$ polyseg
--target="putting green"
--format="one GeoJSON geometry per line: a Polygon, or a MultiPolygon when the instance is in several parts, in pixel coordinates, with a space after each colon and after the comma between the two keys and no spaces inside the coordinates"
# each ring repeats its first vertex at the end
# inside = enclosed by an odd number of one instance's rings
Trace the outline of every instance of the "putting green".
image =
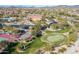
{"type": "Polygon", "coordinates": [[[43,42],[47,42],[47,43],[55,45],[59,45],[64,43],[68,40],[67,39],[63,34],[59,33],[51,33],[53,34],[48,34],[42,37],[41,39],[43,42]]]}

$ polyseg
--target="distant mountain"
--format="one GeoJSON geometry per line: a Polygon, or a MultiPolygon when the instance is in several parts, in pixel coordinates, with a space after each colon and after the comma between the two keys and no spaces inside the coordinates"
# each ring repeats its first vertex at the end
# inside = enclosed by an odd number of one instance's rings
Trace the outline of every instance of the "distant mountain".
{"type": "Polygon", "coordinates": [[[64,7],[75,8],[79,8],[79,5],[59,5],[55,6],[51,5],[52,6],[46,5],[0,5],[0,8],[38,8],[49,7],[49,8],[52,7],[52,8],[55,7],[64,7]]]}
{"type": "Polygon", "coordinates": [[[32,8],[43,7],[49,7],[51,6],[43,5],[0,5],[0,8],[32,8]]]}
{"type": "MultiPolygon", "coordinates": [[[[75,8],[79,8],[79,5],[59,5],[60,7],[64,7],[75,8]]],[[[57,5],[57,7],[58,7],[58,6],[57,5]]]]}

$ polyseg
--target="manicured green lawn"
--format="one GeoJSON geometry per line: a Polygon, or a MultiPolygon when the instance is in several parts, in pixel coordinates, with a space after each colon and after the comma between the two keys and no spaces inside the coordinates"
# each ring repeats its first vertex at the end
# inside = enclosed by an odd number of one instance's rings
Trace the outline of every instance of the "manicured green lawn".
{"type": "Polygon", "coordinates": [[[67,32],[71,29],[70,28],[66,28],[59,31],[61,33],[67,32]]]}
{"type": "Polygon", "coordinates": [[[34,52],[45,45],[46,44],[39,39],[41,38],[36,38],[34,41],[26,51],[22,53],[36,53],[34,52]]]}
{"type": "Polygon", "coordinates": [[[53,31],[46,30],[45,33],[49,34],[53,32],[53,31]]]}
{"type": "Polygon", "coordinates": [[[56,46],[54,45],[58,45],[62,44],[67,41],[67,39],[63,34],[59,33],[51,33],[53,34],[48,34],[42,37],[41,40],[44,42],[46,42],[50,44],[56,46]]]}

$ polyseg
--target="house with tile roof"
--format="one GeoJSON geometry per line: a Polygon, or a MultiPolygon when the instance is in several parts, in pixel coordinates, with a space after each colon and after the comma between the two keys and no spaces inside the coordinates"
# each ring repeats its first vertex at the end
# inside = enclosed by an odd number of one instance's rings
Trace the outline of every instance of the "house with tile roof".
{"type": "Polygon", "coordinates": [[[31,21],[36,22],[42,20],[42,15],[38,14],[30,14],[27,16],[31,21]]]}
{"type": "Polygon", "coordinates": [[[11,42],[15,42],[19,40],[19,36],[15,35],[7,34],[0,34],[0,42],[5,41],[11,42]]]}

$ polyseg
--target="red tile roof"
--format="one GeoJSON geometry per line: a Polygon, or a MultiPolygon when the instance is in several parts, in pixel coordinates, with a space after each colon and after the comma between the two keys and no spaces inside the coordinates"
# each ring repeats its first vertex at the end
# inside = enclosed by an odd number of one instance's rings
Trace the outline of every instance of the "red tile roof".
{"type": "Polygon", "coordinates": [[[13,42],[18,41],[19,37],[15,35],[7,34],[0,34],[0,37],[5,38],[6,38],[6,41],[11,42],[13,42]]]}

